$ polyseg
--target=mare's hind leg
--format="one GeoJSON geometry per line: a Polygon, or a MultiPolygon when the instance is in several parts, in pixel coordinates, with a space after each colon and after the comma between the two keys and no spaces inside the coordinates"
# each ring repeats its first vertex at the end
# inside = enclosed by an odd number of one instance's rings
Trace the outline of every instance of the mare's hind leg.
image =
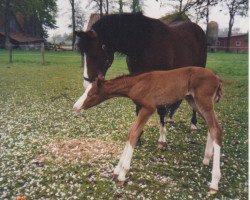
{"type": "MultiPolygon", "coordinates": [[[[174,122],[173,117],[173,116],[179,107],[182,101],[182,100],[175,103],[170,106],[170,112],[168,121],[169,123],[173,123],[174,122]]],[[[196,112],[197,111],[193,110],[191,121],[191,128],[190,126],[191,131],[196,131],[197,129],[197,119],[196,112]]]]}
{"type": "MultiPolygon", "coordinates": [[[[196,107],[205,120],[209,130],[210,134],[208,138],[209,141],[207,141],[208,146],[206,148],[209,152],[209,157],[211,154],[212,149],[211,151],[212,146],[211,143],[213,144],[213,161],[212,176],[212,180],[210,186],[210,192],[213,194],[217,192],[218,191],[218,187],[219,181],[221,177],[220,164],[220,155],[222,139],[222,131],[220,127],[215,113],[213,107],[213,98],[203,96],[200,100],[197,96],[195,100],[196,107]]],[[[205,153],[205,158],[206,156],[206,151],[205,153]]]]}
{"type": "Polygon", "coordinates": [[[193,110],[191,121],[191,129],[190,127],[191,131],[197,131],[197,119],[196,112],[197,111],[193,110]]]}
{"type": "Polygon", "coordinates": [[[165,106],[162,106],[157,108],[157,112],[160,118],[160,136],[158,140],[158,145],[156,146],[160,149],[164,148],[166,145],[166,127],[165,125],[164,118],[167,112],[167,110],[165,106]]]}
{"type": "Polygon", "coordinates": [[[173,123],[174,122],[173,117],[175,113],[179,107],[182,101],[183,100],[179,101],[178,101],[170,106],[170,110],[168,122],[171,123],[173,123]]]}

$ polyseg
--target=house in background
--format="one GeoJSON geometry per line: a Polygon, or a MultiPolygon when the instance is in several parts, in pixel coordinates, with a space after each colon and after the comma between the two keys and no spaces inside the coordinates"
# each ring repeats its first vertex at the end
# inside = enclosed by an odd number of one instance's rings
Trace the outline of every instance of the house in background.
{"type": "MultiPolygon", "coordinates": [[[[248,52],[248,33],[244,34],[243,34],[231,36],[230,45],[230,46],[229,50],[235,52],[248,52]]],[[[216,44],[216,49],[219,50],[226,50],[227,42],[228,38],[227,36],[225,37],[218,37],[218,40],[216,44]]]]}
{"type": "MultiPolygon", "coordinates": [[[[36,48],[36,45],[40,45],[41,42],[44,42],[44,38],[40,37],[41,33],[41,31],[39,27],[34,18],[25,18],[23,14],[21,13],[15,13],[17,14],[11,16],[10,19],[10,41],[15,48],[28,49],[32,49],[36,48]]],[[[5,20],[4,17],[0,17],[0,48],[4,48],[5,46],[5,33],[4,24],[5,20]]]]}

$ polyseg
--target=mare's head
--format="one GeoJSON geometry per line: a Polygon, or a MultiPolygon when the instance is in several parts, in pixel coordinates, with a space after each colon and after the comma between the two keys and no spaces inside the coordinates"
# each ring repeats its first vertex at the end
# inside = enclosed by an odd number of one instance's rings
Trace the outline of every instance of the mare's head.
{"type": "Polygon", "coordinates": [[[105,76],[106,73],[108,69],[111,65],[113,61],[114,57],[114,52],[106,45],[101,43],[97,33],[95,31],[91,30],[92,31],[82,32],[75,32],[75,33],[79,38],[77,45],[79,50],[84,58],[84,86],[86,89],[88,85],[93,82],[98,75],[105,76]]]}
{"type": "Polygon", "coordinates": [[[82,109],[86,110],[87,109],[99,104],[105,100],[106,98],[105,94],[101,87],[104,81],[104,80],[103,76],[99,75],[93,82],[88,85],[84,93],[77,101],[74,105],[73,108],[76,112],[78,112],[82,109]]]}

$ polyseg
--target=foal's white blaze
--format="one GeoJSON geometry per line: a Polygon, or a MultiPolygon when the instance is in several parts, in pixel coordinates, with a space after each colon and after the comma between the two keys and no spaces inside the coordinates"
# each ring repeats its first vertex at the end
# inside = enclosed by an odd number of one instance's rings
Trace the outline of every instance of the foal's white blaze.
{"type": "Polygon", "coordinates": [[[91,90],[92,86],[92,84],[89,84],[86,89],[82,96],[80,97],[74,105],[73,108],[76,112],[79,112],[81,110],[84,103],[87,97],[88,92],[91,90]]]}
{"type": "Polygon", "coordinates": [[[217,144],[214,141],[213,144],[214,150],[213,163],[212,176],[212,180],[210,186],[211,189],[218,190],[218,184],[221,176],[220,167],[220,151],[221,147],[217,144]]]}
{"type": "MultiPolygon", "coordinates": [[[[87,70],[87,63],[86,58],[86,54],[84,54],[84,76],[85,78],[89,78],[87,70]]],[[[90,83],[91,82],[89,82],[85,80],[84,79],[83,84],[84,88],[86,89],[90,83]]]]}

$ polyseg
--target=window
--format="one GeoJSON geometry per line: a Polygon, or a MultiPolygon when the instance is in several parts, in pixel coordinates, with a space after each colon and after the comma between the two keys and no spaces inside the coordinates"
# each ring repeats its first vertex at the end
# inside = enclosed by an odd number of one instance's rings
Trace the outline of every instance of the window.
{"type": "Polygon", "coordinates": [[[217,41],[216,44],[218,46],[222,45],[221,44],[220,41],[217,41]]]}
{"type": "Polygon", "coordinates": [[[241,41],[236,41],[236,45],[237,47],[241,46],[241,41]]]}

